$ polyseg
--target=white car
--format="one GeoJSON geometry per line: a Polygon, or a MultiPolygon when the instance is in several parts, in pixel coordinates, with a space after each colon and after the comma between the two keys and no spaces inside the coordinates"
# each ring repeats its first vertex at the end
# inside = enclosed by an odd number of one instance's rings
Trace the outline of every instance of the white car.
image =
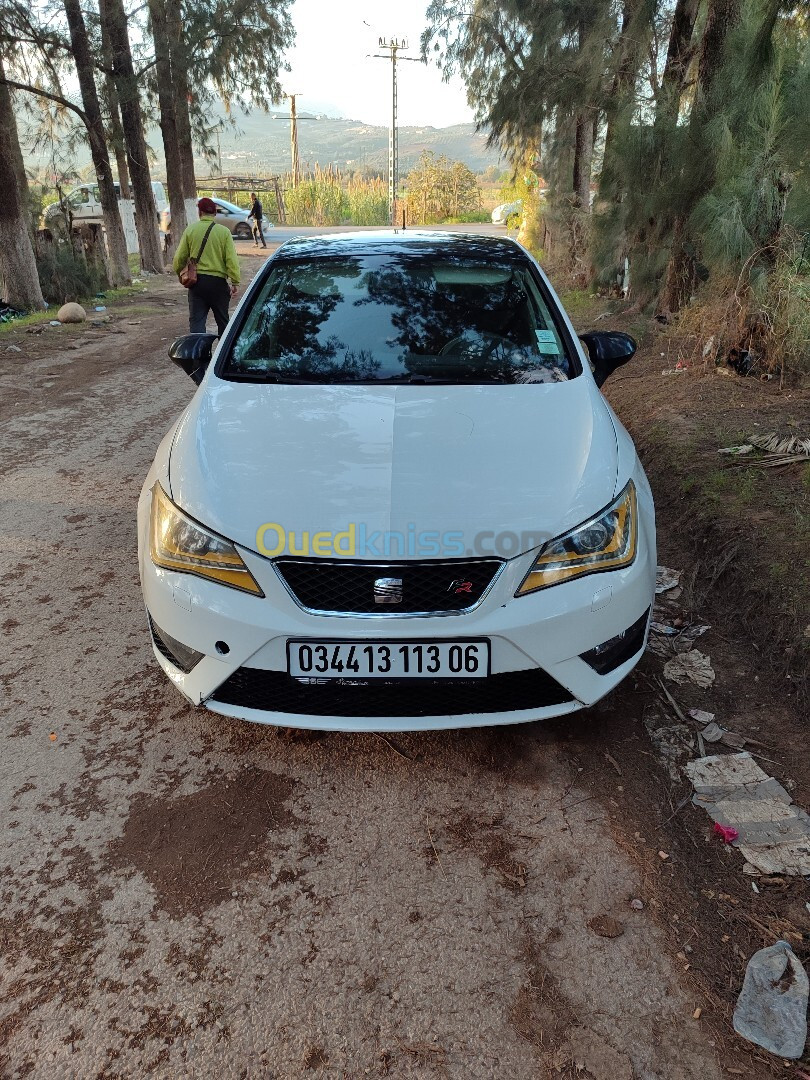
{"type": "MultiPolygon", "coordinates": [[[[252,221],[249,217],[249,210],[215,196],[213,201],[217,209],[215,220],[229,229],[236,239],[251,239],[253,236],[252,221]]],[[[160,229],[164,237],[171,232],[171,211],[167,206],[160,215],[160,229]]],[[[276,226],[264,216],[262,222],[262,231],[265,236],[276,226]]]]}
{"type": "MultiPolygon", "coordinates": [[[[64,201],[74,221],[89,223],[103,223],[103,216],[98,185],[94,183],[88,183],[71,190],[65,196],[64,201]]],[[[159,181],[152,181],[152,187],[158,219],[168,205],[164,184],[159,181]]],[[[46,206],[43,217],[46,227],[53,225],[57,219],[64,218],[65,210],[61,203],[57,202],[46,206]]],[[[120,186],[117,180],[114,184],[116,194],[120,199],[120,186]]]]}
{"type": "Polygon", "coordinates": [[[509,239],[407,231],[302,238],[286,242],[255,276],[216,349],[213,335],[187,335],[174,343],[169,354],[200,386],[163,441],[143,487],[138,509],[140,572],[155,656],[170,680],[193,704],[230,717],[290,727],[390,731],[515,723],[574,712],[597,701],[624,679],[643,654],[653,600],[656,560],[653,500],[632,442],[599,390],[608,373],[631,357],[636,345],[627,335],[607,332],[584,335],[591,362],[541,269],[522,248],[509,239]]]}
{"type": "Polygon", "coordinates": [[[513,225],[517,227],[523,212],[523,200],[518,200],[501,204],[492,211],[491,220],[493,224],[498,224],[513,225]]]}

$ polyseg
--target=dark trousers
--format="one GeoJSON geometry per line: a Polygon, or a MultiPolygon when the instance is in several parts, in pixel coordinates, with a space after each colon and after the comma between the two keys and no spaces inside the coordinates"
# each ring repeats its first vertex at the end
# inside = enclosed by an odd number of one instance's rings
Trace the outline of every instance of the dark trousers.
{"type": "Polygon", "coordinates": [[[253,219],[252,228],[253,237],[255,245],[258,247],[260,240],[262,247],[267,247],[262,230],[262,219],[253,219]]]}
{"type": "Polygon", "coordinates": [[[221,338],[229,319],[230,290],[226,280],[216,276],[198,273],[197,284],[188,289],[189,313],[189,333],[205,333],[207,316],[210,310],[213,314],[216,322],[218,334],[221,338]]]}

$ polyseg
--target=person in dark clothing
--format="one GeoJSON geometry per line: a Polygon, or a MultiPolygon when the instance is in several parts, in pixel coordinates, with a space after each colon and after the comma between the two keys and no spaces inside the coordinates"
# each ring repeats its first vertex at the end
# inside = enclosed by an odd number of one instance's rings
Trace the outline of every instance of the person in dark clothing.
{"type": "Polygon", "coordinates": [[[236,294],[240,279],[240,268],[232,235],[227,227],[215,222],[216,204],[209,198],[201,198],[197,205],[201,220],[188,226],[182,237],[174,259],[173,268],[178,275],[190,258],[197,262],[197,283],[188,289],[190,333],[205,333],[208,310],[213,313],[220,338],[228,322],[230,300],[236,294]]]}
{"type": "Polygon", "coordinates": [[[264,237],[263,228],[263,209],[257,193],[251,193],[252,205],[249,218],[253,220],[252,230],[255,245],[258,249],[260,239],[262,248],[267,247],[264,237]]]}

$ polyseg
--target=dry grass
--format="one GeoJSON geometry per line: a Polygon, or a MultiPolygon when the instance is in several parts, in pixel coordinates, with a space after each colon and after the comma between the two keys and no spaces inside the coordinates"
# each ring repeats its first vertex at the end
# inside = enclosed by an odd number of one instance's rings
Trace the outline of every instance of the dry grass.
{"type": "Polygon", "coordinates": [[[678,329],[693,338],[691,362],[724,363],[731,354],[747,352],[761,373],[779,376],[781,384],[793,383],[810,373],[810,280],[792,249],[778,253],[774,266],[754,281],[748,263],[736,278],[728,276],[716,279],[678,318],[678,329]]]}

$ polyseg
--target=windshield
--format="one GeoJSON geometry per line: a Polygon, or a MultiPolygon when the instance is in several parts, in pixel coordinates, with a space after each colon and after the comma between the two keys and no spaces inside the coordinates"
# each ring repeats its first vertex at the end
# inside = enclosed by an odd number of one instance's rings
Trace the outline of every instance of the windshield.
{"type": "Polygon", "coordinates": [[[527,261],[470,259],[385,255],[345,256],[277,260],[247,313],[218,374],[223,378],[323,383],[378,382],[514,383],[563,381],[577,374],[527,261]]]}
{"type": "Polygon", "coordinates": [[[225,200],[218,199],[215,204],[220,208],[221,208],[233,213],[247,213],[247,211],[232,203],[225,200]]]}

